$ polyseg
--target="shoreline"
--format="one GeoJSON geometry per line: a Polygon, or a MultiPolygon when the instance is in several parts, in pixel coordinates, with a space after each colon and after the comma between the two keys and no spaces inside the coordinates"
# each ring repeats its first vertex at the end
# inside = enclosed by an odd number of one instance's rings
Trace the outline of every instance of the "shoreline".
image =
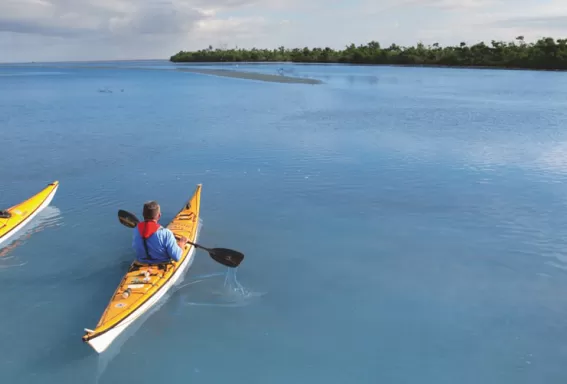
{"type": "MultiPolygon", "coordinates": [[[[258,64],[267,65],[285,64],[290,65],[330,65],[351,66],[374,67],[398,67],[421,68],[437,68],[460,69],[497,70],[526,71],[561,72],[567,72],[567,69],[530,68],[513,66],[508,67],[504,66],[477,65],[465,65],[427,64],[401,64],[379,63],[356,63],[334,62],[292,61],[208,61],[204,62],[190,61],[169,61],[174,64],[199,65],[216,65],[220,64],[231,65],[237,64],[250,65],[258,64]]],[[[228,70],[220,70],[223,71],[230,71],[228,70]]]]}
{"type": "Polygon", "coordinates": [[[381,66],[404,67],[411,67],[438,68],[461,69],[496,70],[512,70],[535,71],[558,72],[567,72],[567,69],[558,69],[536,68],[530,68],[510,66],[511,67],[501,66],[493,66],[485,65],[481,66],[469,65],[465,65],[461,66],[457,65],[431,64],[369,64],[363,63],[359,64],[351,63],[343,63],[349,65],[374,66],[381,66]]]}

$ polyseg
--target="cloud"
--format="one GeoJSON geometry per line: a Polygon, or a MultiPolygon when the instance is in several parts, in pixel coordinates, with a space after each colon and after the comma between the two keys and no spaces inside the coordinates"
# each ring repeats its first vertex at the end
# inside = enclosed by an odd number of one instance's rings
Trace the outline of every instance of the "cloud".
{"type": "Polygon", "coordinates": [[[340,48],[351,43],[360,44],[376,39],[384,46],[394,43],[407,46],[421,40],[425,43],[455,44],[461,41],[470,42],[513,39],[517,35],[524,35],[528,40],[547,35],[559,36],[567,34],[567,0],[549,0],[544,3],[538,0],[384,0],[312,0],[308,2],[295,0],[0,0],[0,61],[17,61],[166,58],[179,50],[197,49],[224,44],[229,46],[274,48],[283,45],[288,47],[321,46],[340,48]]]}
{"type": "Polygon", "coordinates": [[[527,37],[532,40],[548,36],[558,38],[563,38],[567,36],[567,2],[560,0],[550,0],[544,3],[528,0],[524,0],[515,6],[488,13],[483,18],[475,18],[468,25],[488,31],[495,35],[495,40],[501,39],[501,36],[510,38],[514,36],[522,35],[527,37]]]}
{"type": "Polygon", "coordinates": [[[458,10],[462,10],[472,8],[477,8],[489,5],[494,3],[494,0],[409,0],[411,1],[402,2],[403,7],[404,6],[429,7],[443,9],[458,10]]]}
{"type": "Polygon", "coordinates": [[[94,35],[133,34],[141,33],[162,34],[169,34],[189,31],[197,21],[211,16],[209,13],[180,0],[170,1],[152,1],[142,0],[138,1],[124,0],[111,1],[105,0],[3,0],[0,4],[0,31],[70,37],[78,37],[88,34],[94,35]]]}
{"type": "Polygon", "coordinates": [[[216,40],[223,34],[246,39],[267,28],[267,24],[262,17],[218,17],[217,13],[240,9],[254,4],[256,0],[172,0],[166,1],[148,0],[0,0],[0,61],[57,60],[54,50],[59,52],[60,60],[78,60],[124,58],[166,58],[180,49],[187,48],[186,44],[200,40],[200,48],[209,44],[209,39],[216,40]]]}
{"type": "Polygon", "coordinates": [[[137,8],[133,12],[116,17],[110,19],[108,27],[110,33],[119,34],[153,34],[157,35],[164,34],[176,34],[191,31],[195,26],[198,21],[209,18],[212,13],[191,7],[179,2],[161,2],[157,3],[147,4],[146,6],[137,8]]]}
{"type": "Polygon", "coordinates": [[[565,31],[567,24],[567,15],[552,15],[550,16],[526,17],[507,18],[495,21],[487,24],[499,28],[515,28],[544,29],[553,29],[561,31],[565,31]]]}

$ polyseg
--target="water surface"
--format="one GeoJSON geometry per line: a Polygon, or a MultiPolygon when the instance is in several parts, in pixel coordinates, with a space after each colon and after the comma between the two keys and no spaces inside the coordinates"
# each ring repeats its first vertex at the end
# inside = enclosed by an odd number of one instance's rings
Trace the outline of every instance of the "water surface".
{"type": "MultiPolygon", "coordinates": [[[[74,63],[0,66],[0,123],[1,131],[0,204],[6,207],[25,199],[53,180],[62,182],[54,202],[8,249],[0,250],[0,356],[0,381],[8,383],[76,383],[78,379],[90,382],[249,383],[564,383],[566,358],[567,218],[565,181],[567,168],[567,77],[562,73],[521,71],[274,64],[266,65],[240,64],[237,70],[306,77],[324,81],[317,85],[269,83],[180,72],[167,61],[112,63],[113,69],[80,68],[74,63]],[[80,340],[84,328],[93,328],[132,258],[131,232],[119,224],[115,213],[121,208],[140,213],[143,202],[152,198],[161,202],[165,225],[199,184],[203,183],[201,244],[239,249],[247,257],[233,276],[201,251],[180,288],[109,354],[99,356],[80,340]]],[[[224,68],[232,66],[215,64],[201,67],[224,68]]]]}

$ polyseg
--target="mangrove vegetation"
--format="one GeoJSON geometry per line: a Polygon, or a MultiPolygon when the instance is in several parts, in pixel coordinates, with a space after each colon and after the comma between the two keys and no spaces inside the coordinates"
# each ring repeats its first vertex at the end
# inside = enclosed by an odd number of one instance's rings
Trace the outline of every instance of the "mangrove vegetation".
{"type": "Polygon", "coordinates": [[[373,41],[365,45],[351,45],[342,50],[336,50],[329,48],[300,48],[288,49],[281,47],[274,49],[214,49],[211,45],[206,49],[195,51],[180,51],[169,59],[173,62],[285,62],[308,63],[330,63],[392,65],[454,66],[461,67],[490,67],[559,70],[567,70],[567,39],[556,39],[548,37],[529,43],[525,41],[523,36],[518,36],[513,42],[493,41],[488,45],[483,42],[472,45],[463,42],[456,46],[441,47],[438,43],[427,46],[421,43],[406,48],[392,43],[387,49],[382,47],[379,42],[373,41]]]}

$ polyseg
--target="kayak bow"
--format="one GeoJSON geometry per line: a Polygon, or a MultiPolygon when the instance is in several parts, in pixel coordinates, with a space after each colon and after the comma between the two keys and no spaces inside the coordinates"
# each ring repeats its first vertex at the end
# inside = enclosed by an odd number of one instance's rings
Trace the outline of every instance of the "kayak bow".
{"type": "MultiPolygon", "coordinates": [[[[152,265],[133,262],[117,287],[95,329],[85,329],[85,335],[81,338],[98,353],[104,352],[114,340],[133,322],[157,303],[181,277],[188,270],[194,259],[195,247],[190,244],[186,244],[179,262],[172,261],[161,265],[152,265]]],[[[173,232],[176,237],[183,236],[193,242],[197,241],[199,226],[201,184],[198,184],[193,195],[167,226],[173,232]]]]}
{"type": "Polygon", "coordinates": [[[33,196],[22,202],[7,209],[0,211],[0,244],[5,243],[28,223],[45,208],[50,204],[57,191],[59,185],[59,181],[54,181],[46,186],[45,188],[33,196]]]}

